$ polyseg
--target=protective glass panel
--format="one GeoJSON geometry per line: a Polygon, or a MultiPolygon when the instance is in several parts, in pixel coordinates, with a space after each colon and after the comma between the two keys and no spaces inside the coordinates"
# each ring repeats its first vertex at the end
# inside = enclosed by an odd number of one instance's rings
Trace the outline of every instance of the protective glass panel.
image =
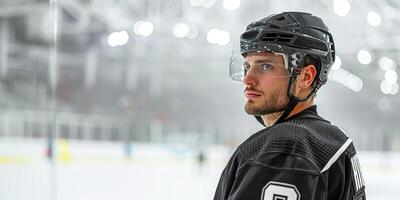
{"type": "Polygon", "coordinates": [[[230,58],[229,69],[229,76],[232,81],[237,82],[242,82],[245,75],[250,72],[254,75],[270,76],[279,77],[289,77],[293,74],[287,70],[282,73],[277,72],[276,69],[280,67],[285,68],[283,69],[288,69],[288,59],[286,54],[274,52],[269,52],[265,55],[265,59],[258,59],[255,62],[251,61],[247,61],[240,51],[240,49],[238,46],[233,49],[232,54],[230,58]]]}

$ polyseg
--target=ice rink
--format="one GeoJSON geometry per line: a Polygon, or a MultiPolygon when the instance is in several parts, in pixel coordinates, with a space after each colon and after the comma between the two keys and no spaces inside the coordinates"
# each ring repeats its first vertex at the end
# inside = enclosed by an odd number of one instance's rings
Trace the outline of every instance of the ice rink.
{"type": "MultiPolygon", "coordinates": [[[[186,144],[158,144],[132,143],[129,148],[119,142],[83,141],[74,141],[58,140],[56,158],[54,162],[46,160],[46,140],[1,139],[0,144],[0,200],[108,200],[112,199],[119,200],[199,200],[212,199],[215,188],[222,170],[232,149],[224,146],[209,146],[205,149],[206,161],[201,168],[196,159],[196,151],[186,144]]],[[[359,158],[363,168],[368,200],[397,200],[400,195],[400,153],[370,152],[359,152],[359,158]]]]}

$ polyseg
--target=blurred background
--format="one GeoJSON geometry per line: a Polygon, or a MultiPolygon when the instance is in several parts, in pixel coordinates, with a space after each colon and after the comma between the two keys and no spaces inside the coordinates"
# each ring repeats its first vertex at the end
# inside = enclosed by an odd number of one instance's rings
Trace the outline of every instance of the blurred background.
{"type": "Polygon", "coordinates": [[[286,11],[305,11],[321,17],[329,27],[335,39],[337,57],[327,84],[322,87],[316,99],[320,115],[339,126],[351,136],[358,151],[366,183],[367,199],[372,200],[396,200],[400,194],[400,100],[397,68],[400,58],[400,2],[396,0],[304,0],[300,1],[278,0],[100,0],[0,0],[0,200],[69,200],[144,199],[148,200],[212,199],[220,174],[233,150],[246,138],[263,127],[244,111],[243,86],[228,79],[229,56],[248,23],[271,14],[286,11]]]}

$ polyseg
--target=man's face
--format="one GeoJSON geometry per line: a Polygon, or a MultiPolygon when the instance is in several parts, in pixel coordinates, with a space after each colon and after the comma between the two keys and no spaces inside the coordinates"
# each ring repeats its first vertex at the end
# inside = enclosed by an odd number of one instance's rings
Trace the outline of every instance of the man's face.
{"type": "Polygon", "coordinates": [[[246,74],[243,80],[245,87],[245,94],[246,102],[245,109],[248,114],[253,115],[264,115],[282,111],[286,106],[289,100],[287,96],[287,92],[289,73],[285,66],[283,56],[272,53],[264,52],[254,52],[248,54],[245,59],[246,60],[244,64],[246,69],[246,74]]]}

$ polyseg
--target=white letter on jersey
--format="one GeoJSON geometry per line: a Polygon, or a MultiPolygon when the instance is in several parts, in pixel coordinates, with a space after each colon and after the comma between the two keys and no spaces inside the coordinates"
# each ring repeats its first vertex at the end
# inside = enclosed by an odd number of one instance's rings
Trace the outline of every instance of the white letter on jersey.
{"type": "Polygon", "coordinates": [[[295,185],[280,182],[270,181],[263,189],[262,196],[261,200],[300,200],[300,194],[295,185]]]}

